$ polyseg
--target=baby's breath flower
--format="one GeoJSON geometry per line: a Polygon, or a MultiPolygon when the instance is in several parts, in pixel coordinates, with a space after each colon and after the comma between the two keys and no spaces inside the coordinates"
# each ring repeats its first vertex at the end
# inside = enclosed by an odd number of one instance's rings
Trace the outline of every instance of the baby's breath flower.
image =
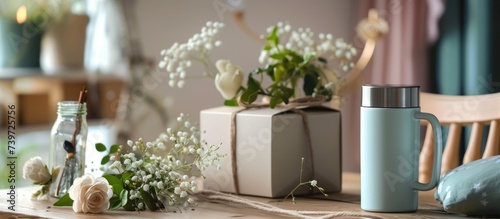
{"type": "Polygon", "coordinates": [[[213,163],[222,156],[213,151],[219,147],[208,147],[208,145],[202,145],[197,141],[193,141],[193,139],[198,139],[199,132],[195,124],[188,121],[189,115],[181,114],[178,118],[178,124],[177,128],[168,128],[165,133],[161,133],[154,141],[146,141],[140,138],[136,141],[128,140],[127,145],[133,149],[134,153],[123,153],[119,150],[116,155],[111,155],[110,158],[115,161],[106,169],[116,169],[125,176],[125,172],[131,173],[130,178],[124,179],[124,187],[129,188],[129,199],[136,203],[137,210],[141,210],[145,208],[143,197],[140,192],[142,190],[148,192],[154,191],[159,199],[165,199],[168,203],[179,207],[194,204],[194,199],[189,197],[189,192],[193,192],[197,191],[197,186],[192,175],[192,167],[201,167],[197,169],[200,171],[207,167],[198,163],[213,163]]]}
{"type": "Polygon", "coordinates": [[[163,183],[162,181],[158,181],[160,182],[156,183],[156,187],[159,189],[163,189],[164,188],[163,183]]]}
{"type": "Polygon", "coordinates": [[[175,187],[174,190],[175,195],[176,194],[180,194],[182,190],[181,189],[180,187],[175,187]]]}
{"type": "Polygon", "coordinates": [[[169,82],[169,86],[174,87],[176,86],[180,88],[185,87],[185,79],[187,78],[186,71],[187,68],[191,67],[193,61],[198,61],[204,64],[207,76],[214,78],[217,72],[214,72],[214,68],[207,65],[207,63],[210,63],[209,56],[212,49],[221,45],[221,41],[217,39],[221,29],[224,27],[224,24],[219,22],[207,22],[205,26],[201,28],[200,32],[193,35],[187,42],[182,44],[174,43],[169,49],[165,49],[160,52],[164,59],[159,62],[159,67],[166,70],[169,74],[170,79],[169,82]]]}

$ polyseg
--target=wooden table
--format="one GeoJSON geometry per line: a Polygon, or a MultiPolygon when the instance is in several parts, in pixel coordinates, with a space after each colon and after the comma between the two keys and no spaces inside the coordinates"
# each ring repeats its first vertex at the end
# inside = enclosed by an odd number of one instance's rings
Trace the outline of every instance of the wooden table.
{"type": "MultiPolygon", "coordinates": [[[[100,214],[88,214],[74,213],[71,207],[56,207],[52,206],[56,199],[45,201],[36,201],[30,200],[31,194],[39,188],[37,187],[27,187],[16,190],[18,196],[16,200],[15,212],[8,209],[9,203],[6,202],[6,196],[7,190],[0,190],[0,218],[65,218],[96,218],[103,219],[122,218],[126,219],[141,218],[237,218],[291,218],[281,215],[267,213],[262,211],[237,204],[224,204],[206,201],[199,202],[198,206],[188,208],[181,213],[178,211],[163,212],[159,211],[155,212],[145,211],[138,212],[119,210],[110,211],[100,214]]],[[[419,193],[419,210],[414,213],[407,213],[403,214],[389,213],[382,214],[362,211],[360,207],[360,178],[359,173],[343,173],[343,192],[329,195],[329,197],[320,196],[308,197],[297,197],[295,205],[290,199],[285,200],[281,199],[271,199],[247,196],[240,196],[240,197],[251,200],[270,204],[283,209],[294,210],[325,211],[349,211],[372,215],[381,218],[453,218],[462,217],[459,215],[446,213],[438,202],[433,199],[434,191],[423,192],[419,193]]],[[[339,217],[342,218],[368,218],[366,217],[339,217]]]]}

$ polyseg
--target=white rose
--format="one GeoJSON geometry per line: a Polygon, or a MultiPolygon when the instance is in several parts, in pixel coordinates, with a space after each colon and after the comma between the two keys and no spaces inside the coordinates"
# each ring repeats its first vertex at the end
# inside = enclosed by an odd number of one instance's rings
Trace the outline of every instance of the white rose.
{"type": "Polygon", "coordinates": [[[25,179],[29,179],[35,182],[35,183],[44,184],[51,180],[51,176],[46,166],[41,158],[42,157],[37,156],[32,158],[31,158],[24,164],[23,169],[23,178],[25,179]]]}
{"type": "Polygon", "coordinates": [[[108,209],[110,204],[109,201],[113,194],[112,188],[109,184],[105,178],[101,177],[95,178],[89,174],[85,175],[75,179],[72,185],[69,190],[69,197],[74,201],[72,206],[74,211],[78,213],[80,212],[87,213],[100,213],[108,209]]]}
{"type": "Polygon", "coordinates": [[[217,89],[225,99],[233,99],[241,86],[243,79],[243,73],[240,67],[232,64],[227,60],[219,60],[216,62],[216,66],[219,73],[216,76],[215,81],[215,85],[217,89]]]}

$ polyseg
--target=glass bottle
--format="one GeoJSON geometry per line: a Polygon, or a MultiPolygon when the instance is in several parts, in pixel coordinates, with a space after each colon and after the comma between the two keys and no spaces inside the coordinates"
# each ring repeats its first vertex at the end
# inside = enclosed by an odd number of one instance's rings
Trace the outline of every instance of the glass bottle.
{"type": "Polygon", "coordinates": [[[85,151],[88,129],[86,118],[87,113],[86,104],[73,101],[63,101],[58,103],[58,108],[57,112],[58,116],[53,126],[51,131],[50,150],[50,154],[48,166],[49,170],[54,174],[55,169],[57,176],[51,185],[49,194],[53,197],[61,197],[68,192],[75,178],[82,176],[84,174],[85,164],[85,151]]]}

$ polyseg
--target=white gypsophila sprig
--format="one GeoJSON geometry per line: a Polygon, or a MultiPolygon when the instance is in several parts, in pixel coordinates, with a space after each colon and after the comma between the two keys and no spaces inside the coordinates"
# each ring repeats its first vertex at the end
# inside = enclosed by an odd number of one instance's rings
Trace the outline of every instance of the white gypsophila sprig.
{"type": "Polygon", "coordinates": [[[124,182],[125,187],[129,189],[129,198],[135,205],[137,210],[144,209],[146,205],[143,196],[144,192],[150,193],[154,192],[156,197],[166,206],[186,207],[195,203],[193,193],[199,190],[195,180],[197,175],[193,175],[193,167],[200,171],[209,166],[214,165],[222,156],[216,152],[219,146],[210,146],[206,147],[206,142],[202,143],[199,139],[199,131],[196,124],[190,123],[188,115],[182,114],[177,118],[177,126],[173,128],[168,128],[165,133],[161,133],[155,141],[147,142],[140,138],[136,141],[128,140],[127,144],[134,152],[121,154],[121,159],[112,164],[113,168],[120,168],[131,175],[124,182]]]}
{"type": "Polygon", "coordinates": [[[185,80],[188,76],[186,70],[187,68],[191,67],[193,62],[199,62],[204,65],[205,71],[201,76],[206,77],[215,78],[217,72],[214,65],[210,59],[210,53],[213,48],[221,45],[223,43],[218,38],[220,31],[224,26],[224,24],[220,22],[214,22],[208,21],[204,27],[202,27],[200,33],[195,34],[185,43],[174,43],[169,49],[165,49],[160,52],[163,57],[163,60],[159,62],[159,67],[166,70],[169,75],[169,86],[182,88],[185,84],[185,80]]]}
{"type": "MultiPolygon", "coordinates": [[[[332,34],[328,34],[322,33],[318,34],[318,38],[316,41],[314,32],[309,28],[299,28],[295,30],[288,23],[278,22],[276,26],[267,27],[268,34],[272,32],[273,28],[277,27],[277,36],[282,39],[287,35],[289,35],[288,41],[279,43],[278,48],[273,48],[270,50],[262,50],[258,61],[263,64],[274,64],[277,60],[269,57],[280,49],[286,48],[295,52],[302,56],[313,55],[317,57],[322,57],[328,61],[338,61],[338,65],[342,71],[347,72],[355,66],[354,58],[357,54],[356,48],[346,42],[341,38],[334,38],[332,34]]],[[[313,59],[313,64],[318,61],[313,59]]]]}

